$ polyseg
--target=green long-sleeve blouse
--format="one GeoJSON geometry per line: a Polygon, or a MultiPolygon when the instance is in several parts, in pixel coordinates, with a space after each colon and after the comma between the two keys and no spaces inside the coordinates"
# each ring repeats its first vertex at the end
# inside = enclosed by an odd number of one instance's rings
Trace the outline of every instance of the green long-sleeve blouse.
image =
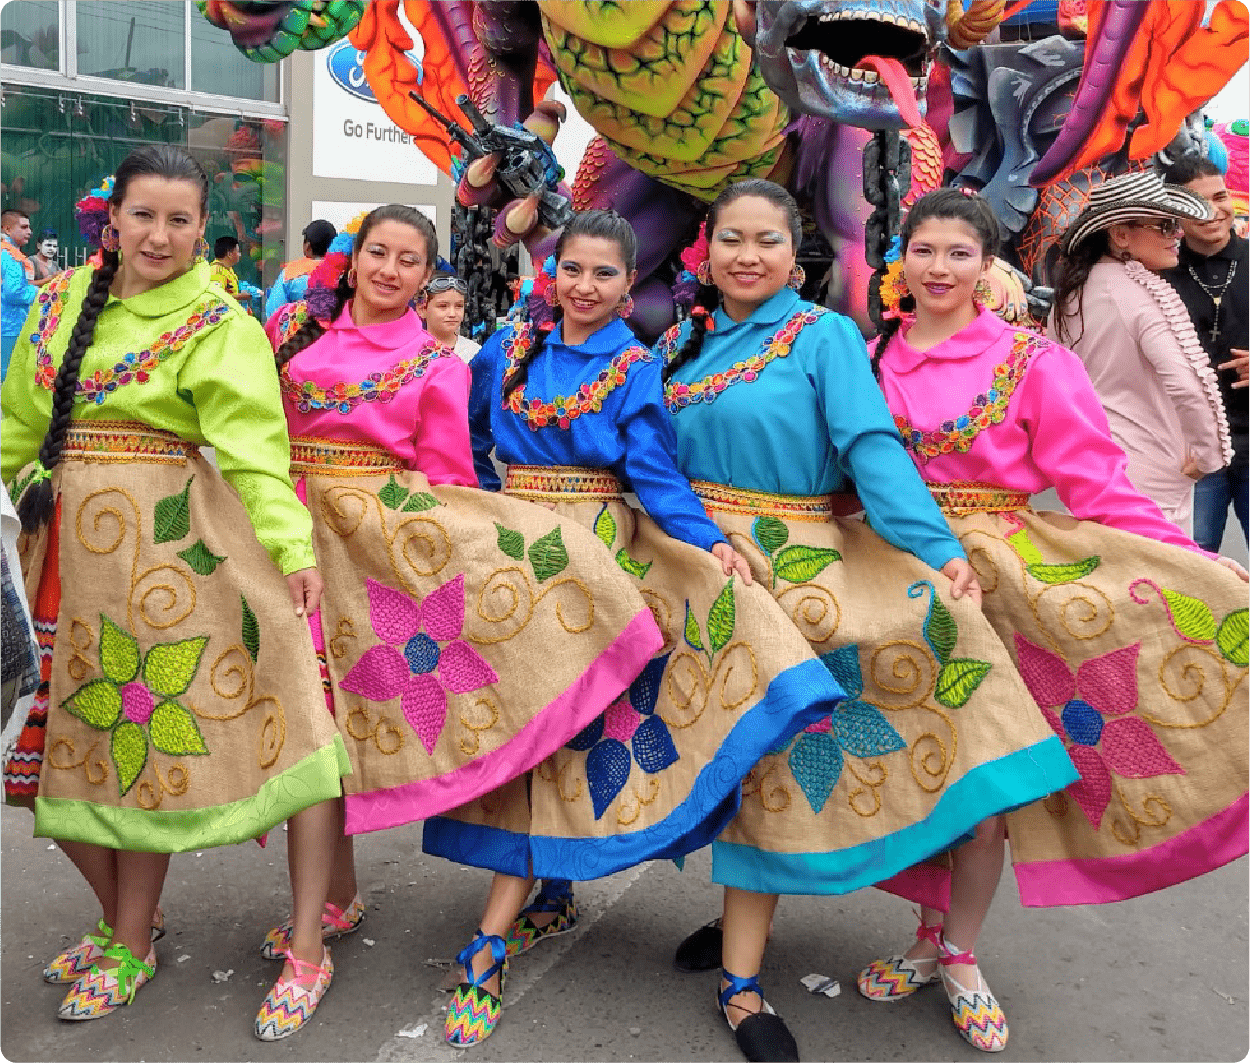
{"type": "MultiPolygon", "coordinates": [[[[310,516],[296,496],[289,476],[290,446],[272,350],[261,326],[210,280],[210,265],[201,261],[187,273],[150,291],[122,300],[110,295],[98,318],[92,344],[83,359],[74,409],[75,420],[137,421],[176,434],[185,441],[214,448],[221,473],[239,495],[261,544],[284,575],[314,565],[310,516]]],[[[94,270],[83,267],[63,272],[40,291],[20,334],[0,396],[0,475],[9,484],[19,470],[36,459],[51,417],[52,387],[94,270]]]]}

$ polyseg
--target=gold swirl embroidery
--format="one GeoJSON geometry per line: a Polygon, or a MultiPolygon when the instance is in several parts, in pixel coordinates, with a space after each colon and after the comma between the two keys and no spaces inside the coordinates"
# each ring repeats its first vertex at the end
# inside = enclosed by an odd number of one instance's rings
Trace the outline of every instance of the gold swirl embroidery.
{"type": "Polygon", "coordinates": [[[1037,629],[1053,651],[1066,659],[1062,643],[1051,631],[1052,622],[1057,624],[1069,638],[1079,641],[1096,639],[1107,632],[1115,620],[1115,608],[1106,594],[1099,588],[1079,580],[1058,584],[1044,584],[1035,592],[1030,591],[1030,578],[1025,560],[1017,554],[1003,536],[978,528],[973,528],[960,537],[986,594],[993,593],[999,586],[999,565],[992,559],[990,549],[970,544],[974,537],[981,537],[993,544],[999,544],[1002,551],[1011,557],[1018,571],[1020,591],[1029,608],[1037,629]],[[1050,623],[1043,614],[1043,607],[1053,615],[1050,623]]]}
{"type": "Polygon", "coordinates": [[[758,798],[762,807],[768,812],[783,812],[790,807],[792,796],[790,789],[777,777],[783,774],[780,769],[784,761],[780,756],[766,756],[750,772],[742,784],[743,799],[754,796],[758,798]]]}
{"type": "Polygon", "coordinates": [[[1185,644],[1171,650],[1164,658],[1158,669],[1159,685],[1173,701],[1184,704],[1195,700],[1203,696],[1209,676],[1204,667],[1208,660],[1216,665],[1215,674],[1224,689],[1218,708],[1211,716],[1199,721],[1178,723],[1164,720],[1142,711],[1137,714],[1152,725],[1172,729],[1193,729],[1208,726],[1223,715],[1230,705],[1237,690],[1246,681],[1247,673],[1244,668],[1233,669],[1231,681],[1222,657],[1209,646],[1185,644]]]}
{"type": "Polygon", "coordinates": [[[481,734],[491,729],[498,722],[500,713],[498,707],[493,699],[487,696],[483,696],[475,699],[471,708],[479,710],[484,708],[489,714],[489,720],[483,724],[474,723],[466,715],[465,711],[461,711],[459,718],[461,725],[469,732],[469,736],[462,735],[459,741],[461,752],[467,756],[474,756],[478,754],[480,747],[481,734]]]}
{"type": "Polygon", "coordinates": [[[340,618],[338,622],[335,635],[331,637],[328,644],[332,656],[337,660],[342,659],[348,650],[340,645],[345,640],[358,638],[354,630],[354,622],[349,618],[340,618]]]}
{"type": "Polygon", "coordinates": [[[158,630],[168,629],[183,621],[194,611],[196,600],[195,587],[188,572],[170,563],[163,563],[139,572],[141,515],[138,504],[130,494],[121,488],[109,487],[90,492],[80,503],[75,519],[75,531],[78,541],[88,552],[99,555],[111,554],[120,548],[132,529],[126,515],[117,505],[105,505],[101,499],[113,494],[125,500],[133,516],[134,546],[127,606],[127,628],[135,632],[135,607],[137,598],[139,617],[148,627],[158,630]],[[146,582],[155,578],[159,574],[173,577],[181,583],[159,582],[143,587],[146,582]],[[90,530],[84,530],[84,519],[90,519],[90,530]]]}
{"type": "Polygon", "coordinates": [[[268,706],[262,720],[258,737],[258,766],[267,770],[278,760],[285,742],[286,733],[285,714],[281,701],[274,695],[254,696],[255,674],[252,659],[243,646],[234,644],[221,653],[213,663],[209,674],[211,689],[223,701],[243,701],[242,708],[221,714],[211,713],[196,707],[188,700],[186,705],[194,715],[201,719],[223,722],[237,719],[259,706],[268,706]]]}
{"type": "Polygon", "coordinates": [[[391,513],[373,491],[360,486],[336,484],[323,491],[321,497],[321,511],[327,526],[342,538],[348,539],[359,529],[370,509],[376,509],[391,568],[399,581],[408,592],[418,598],[422,596],[419,588],[409,576],[408,571],[422,577],[437,576],[451,560],[452,544],[447,531],[439,521],[424,513],[401,514],[395,528],[387,529],[387,514],[391,513]]]}
{"type": "Polygon", "coordinates": [[[1111,820],[1111,831],[1116,840],[1127,847],[1138,847],[1141,836],[1141,827],[1163,827],[1170,821],[1173,811],[1169,803],[1159,794],[1148,794],[1143,798],[1140,813],[1130,805],[1129,800],[1119,785],[1114,785],[1114,791],[1129,819],[1127,824],[1118,815],[1111,820]]]}
{"type": "Polygon", "coordinates": [[[64,737],[58,737],[51,742],[45,762],[54,769],[68,771],[83,768],[85,779],[93,786],[101,786],[108,778],[110,773],[109,762],[100,756],[91,762],[101,740],[93,741],[81,759],[73,761],[76,751],[72,741],[64,737]],[[71,763],[58,762],[58,754],[63,750],[71,763]],[[93,775],[93,766],[97,774],[93,775]]]}
{"type": "Polygon", "coordinates": [[[90,649],[94,642],[94,631],[87,622],[75,617],[71,622],[69,634],[69,641],[73,651],[66,667],[71,678],[81,684],[94,669],[93,663],[85,656],[84,651],[90,649]]]}
{"type": "Polygon", "coordinates": [[[701,717],[715,693],[722,709],[731,712],[739,709],[755,695],[759,685],[758,666],[753,649],[745,641],[735,641],[726,646],[718,655],[713,671],[709,673],[701,658],[684,651],[670,656],[661,688],[661,702],[655,711],[671,728],[684,729],[693,726],[701,717]]]}
{"type": "Polygon", "coordinates": [[[643,781],[646,785],[647,793],[646,797],[639,793],[636,786],[631,784],[629,798],[632,798],[632,804],[627,804],[626,800],[622,800],[618,807],[617,824],[622,827],[627,827],[635,823],[640,816],[644,807],[649,806],[655,802],[659,796],[661,789],[659,781],[655,777],[646,776],[643,781]]]}
{"type": "Polygon", "coordinates": [[[579,634],[589,629],[594,621],[594,597],[581,580],[571,576],[557,579],[536,593],[529,577],[519,566],[510,566],[493,571],[479,590],[474,611],[479,618],[497,633],[465,630],[462,636],[466,641],[480,645],[496,645],[512,639],[530,623],[538,606],[549,596],[554,596],[556,618],[565,631],[571,634],[579,634]],[[571,610],[580,607],[585,615],[565,615],[566,604],[571,610]],[[564,588],[571,588],[575,593],[563,594],[564,588]],[[501,625],[508,625],[505,631],[498,633],[501,625]]]}
{"type": "Polygon", "coordinates": [[[640,592],[645,602],[650,610],[663,637],[663,645],[659,653],[669,652],[676,647],[677,641],[673,626],[673,609],[671,603],[667,599],[651,588],[639,587],[640,592]]]}
{"type": "Polygon", "coordinates": [[[150,758],[144,772],[151,771],[156,780],[156,786],[146,779],[140,782],[136,790],[136,800],[139,806],[148,812],[158,809],[162,803],[165,795],[180,796],[186,792],[190,783],[190,774],[184,765],[180,762],[170,765],[164,778],[154,762],[150,758]]]}
{"type": "Polygon", "coordinates": [[[345,723],[345,728],[350,736],[358,742],[372,741],[378,752],[384,755],[395,755],[405,746],[406,736],[401,728],[397,727],[386,714],[380,714],[376,723],[372,723],[369,712],[362,702],[358,702],[348,713],[345,723]],[[358,717],[363,721],[363,730],[355,724],[358,717]]]}
{"type": "Polygon", "coordinates": [[[861,784],[859,788],[848,792],[848,806],[861,817],[870,818],[878,813],[883,805],[879,790],[889,778],[888,769],[878,760],[862,763],[869,773],[873,773],[873,777],[867,778],[857,769],[856,758],[843,754],[843,767],[861,784]],[[857,803],[865,794],[871,798],[872,806],[866,810],[857,803]]]}

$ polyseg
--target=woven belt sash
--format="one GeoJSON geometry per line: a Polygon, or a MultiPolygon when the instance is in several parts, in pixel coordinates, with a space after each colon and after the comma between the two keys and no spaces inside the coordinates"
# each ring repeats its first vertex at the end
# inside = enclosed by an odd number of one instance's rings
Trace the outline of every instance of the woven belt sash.
{"type": "Polygon", "coordinates": [[[716,510],[743,515],[768,515],[791,521],[827,522],[835,515],[846,515],[862,509],[855,494],[842,493],[813,496],[795,496],[740,489],[705,481],[695,480],[690,484],[708,511],[716,510]]]}
{"type": "Polygon", "coordinates": [[[291,440],[291,472],[293,477],[300,475],[350,476],[375,475],[389,471],[401,471],[406,467],[386,450],[361,443],[347,443],[314,437],[298,437],[291,440]]]}
{"type": "Polygon", "coordinates": [[[926,485],[944,514],[953,516],[1021,510],[1028,507],[1030,496],[1028,492],[1011,491],[987,483],[957,481],[947,484],[931,483],[926,485]]]}
{"type": "Polygon", "coordinates": [[[623,488],[615,476],[609,471],[576,466],[541,466],[516,464],[508,466],[504,486],[506,493],[528,500],[553,501],[568,500],[567,496],[588,497],[605,501],[621,501],[624,497],[623,488]]]}
{"type": "Polygon", "coordinates": [[[199,457],[199,448],[172,433],[157,429],[140,421],[74,421],[67,433],[62,456],[64,460],[74,460],[92,463],[127,463],[132,462],[186,465],[187,460],[199,457]]]}

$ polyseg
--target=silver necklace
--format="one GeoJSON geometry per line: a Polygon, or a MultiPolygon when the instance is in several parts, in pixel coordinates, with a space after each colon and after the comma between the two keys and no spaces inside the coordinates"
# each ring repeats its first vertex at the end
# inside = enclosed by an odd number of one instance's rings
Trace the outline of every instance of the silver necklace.
{"type": "Polygon", "coordinates": [[[1230,263],[1223,283],[1216,292],[1200,279],[1192,264],[1187,265],[1188,271],[1191,277],[1212,300],[1214,307],[1214,315],[1213,326],[1210,333],[1210,338],[1213,344],[1217,342],[1220,331],[1219,324],[1219,317],[1222,300],[1235,275],[1238,262],[1234,259],[1230,263]]]}

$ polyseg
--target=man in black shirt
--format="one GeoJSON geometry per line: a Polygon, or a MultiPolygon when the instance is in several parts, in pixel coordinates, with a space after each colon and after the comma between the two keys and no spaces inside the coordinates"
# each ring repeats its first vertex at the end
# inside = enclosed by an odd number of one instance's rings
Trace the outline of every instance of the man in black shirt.
{"type": "Polygon", "coordinates": [[[1221,172],[1206,158],[1182,160],[1165,170],[1163,178],[1209,200],[1217,212],[1214,220],[1205,223],[1182,221],[1184,235],[1177,267],[1162,272],[1187,307],[1197,335],[1217,373],[1234,446],[1232,465],[1199,479],[1194,492],[1194,538],[1205,550],[1219,551],[1230,501],[1245,534],[1248,516],[1248,392],[1246,388],[1250,278],[1247,240],[1232,233],[1233,207],[1221,172]]]}

